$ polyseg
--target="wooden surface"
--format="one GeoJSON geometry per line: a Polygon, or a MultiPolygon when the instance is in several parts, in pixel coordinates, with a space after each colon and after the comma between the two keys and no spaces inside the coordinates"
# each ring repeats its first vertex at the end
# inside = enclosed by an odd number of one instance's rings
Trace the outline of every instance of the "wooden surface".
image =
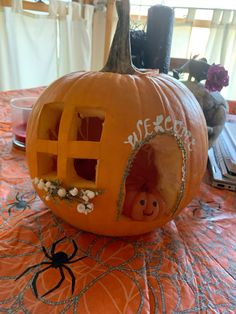
{"type": "MultiPolygon", "coordinates": [[[[44,3],[40,2],[35,3],[27,1],[23,1],[23,9],[26,10],[30,10],[44,12],[48,12],[48,5],[44,3]]],[[[10,0],[0,0],[0,6],[5,6],[10,7],[12,5],[12,1],[10,0]]]]}
{"type": "Polygon", "coordinates": [[[115,4],[115,0],[108,0],[107,4],[106,19],[105,37],[104,57],[104,65],[106,62],[108,57],[111,44],[112,31],[113,21],[113,17],[115,4]]]}
{"type": "MultiPolygon", "coordinates": [[[[23,1],[23,9],[25,10],[29,10],[43,12],[48,12],[48,5],[42,2],[35,2],[23,1]]],[[[0,6],[5,6],[9,7],[12,5],[12,1],[10,0],[0,0],[0,6]]],[[[74,0],[74,2],[78,2],[82,4],[93,4],[93,1],[91,0],[80,0],[78,1],[74,0]]]]}

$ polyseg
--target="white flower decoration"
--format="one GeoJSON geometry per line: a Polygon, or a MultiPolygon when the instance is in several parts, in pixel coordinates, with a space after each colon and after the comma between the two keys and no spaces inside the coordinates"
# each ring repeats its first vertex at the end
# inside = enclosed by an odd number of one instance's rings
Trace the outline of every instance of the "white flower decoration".
{"type": "Polygon", "coordinates": [[[68,192],[73,196],[74,196],[78,195],[78,191],[79,192],[77,188],[75,187],[68,192]]]}
{"type": "Polygon", "coordinates": [[[85,192],[86,196],[90,199],[93,199],[95,197],[95,193],[93,191],[87,190],[85,192]]]}
{"type": "Polygon", "coordinates": [[[37,185],[39,183],[39,179],[40,178],[36,177],[32,180],[35,185],[37,185]]]}
{"type": "Polygon", "coordinates": [[[77,205],[77,211],[80,213],[82,213],[86,215],[92,211],[93,211],[94,207],[93,204],[89,203],[87,204],[83,204],[81,203],[77,205]]]}
{"type": "Polygon", "coordinates": [[[46,184],[45,184],[47,188],[50,188],[52,184],[51,183],[50,181],[47,181],[46,184]]]}
{"type": "Polygon", "coordinates": [[[60,181],[57,180],[53,181],[43,180],[45,179],[34,177],[36,178],[32,179],[32,183],[36,185],[39,190],[41,190],[45,191],[44,199],[49,202],[51,199],[55,200],[55,197],[59,197],[62,199],[70,201],[75,201],[79,202],[77,206],[77,211],[86,215],[94,210],[94,204],[89,201],[101,193],[97,191],[92,191],[88,189],[87,190],[83,189],[79,189],[75,187],[73,187],[69,190],[68,188],[68,190],[62,186],[60,181]]]}
{"type": "Polygon", "coordinates": [[[60,188],[57,192],[58,196],[62,198],[66,196],[67,193],[65,189],[64,188],[60,188]]]}
{"type": "Polygon", "coordinates": [[[88,196],[84,195],[83,194],[82,199],[86,202],[90,201],[89,200],[88,196]]]}
{"type": "Polygon", "coordinates": [[[38,189],[43,190],[45,185],[43,181],[40,180],[38,184],[37,185],[38,189]]]}
{"type": "Polygon", "coordinates": [[[94,208],[94,204],[92,203],[88,203],[87,205],[86,203],[86,208],[90,210],[91,212],[94,208]]]}
{"type": "Polygon", "coordinates": [[[80,203],[77,205],[77,211],[80,213],[85,213],[86,212],[86,208],[84,204],[80,203]]]}

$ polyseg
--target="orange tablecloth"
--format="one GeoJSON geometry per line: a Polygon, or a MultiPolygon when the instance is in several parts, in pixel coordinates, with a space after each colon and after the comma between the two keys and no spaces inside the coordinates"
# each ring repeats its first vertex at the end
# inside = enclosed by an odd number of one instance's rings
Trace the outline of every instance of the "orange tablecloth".
{"type": "Polygon", "coordinates": [[[0,313],[89,313],[93,314],[144,313],[236,313],[236,196],[234,192],[218,190],[210,186],[207,174],[199,193],[189,206],[175,220],[147,235],[129,238],[112,238],[95,235],[73,228],[55,216],[34,193],[28,173],[24,153],[12,147],[9,99],[21,95],[38,95],[42,88],[32,90],[0,92],[0,220],[0,313]],[[69,258],[71,262],[60,268],[50,268],[53,256],[59,258],[59,251],[62,259],[69,258]]]}

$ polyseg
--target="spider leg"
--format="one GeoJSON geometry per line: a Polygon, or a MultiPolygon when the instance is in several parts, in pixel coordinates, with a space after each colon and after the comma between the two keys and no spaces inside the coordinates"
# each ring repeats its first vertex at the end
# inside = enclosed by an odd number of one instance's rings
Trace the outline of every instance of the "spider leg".
{"type": "Polygon", "coordinates": [[[201,205],[199,204],[195,205],[195,204],[191,205],[186,206],[190,209],[195,210],[199,209],[201,205]]]}
{"type": "Polygon", "coordinates": [[[16,202],[11,203],[7,204],[7,206],[12,205],[12,206],[16,204],[16,202]]]}
{"type": "Polygon", "coordinates": [[[37,272],[34,277],[32,281],[32,287],[35,295],[38,299],[38,293],[36,284],[39,274],[43,272],[52,267],[50,262],[50,265],[43,269],[37,272]]]}
{"type": "Polygon", "coordinates": [[[19,193],[18,191],[15,197],[16,200],[18,201],[22,200],[22,196],[20,199],[19,197],[19,193]]]}
{"type": "Polygon", "coordinates": [[[89,256],[84,256],[82,257],[81,257],[73,261],[69,261],[65,263],[67,264],[70,264],[76,262],[85,258],[89,256]]]}
{"type": "Polygon", "coordinates": [[[69,272],[69,273],[71,277],[72,281],[71,287],[72,295],[74,292],[75,282],[76,280],[74,275],[72,271],[68,266],[64,265],[60,266],[63,267],[69,272]]]}
{"type": "Polygon", "coordinates": [[[11,211],[11,210],[15,205],[15,203],[12,203],[12,205],[10,204],[7,205],[11,205],[8,209],[8,214],[10,217],[11,211]]]}
{"type": "Polygon", "coordinates": [[[78,247],[74,239],[72,239],[72,241],[74,248],[74,252],[71,254],[72,255],[67,258],[70,260],[76,255],[76,254],[78,250],[78,247]]]}
{"type": "Polygon", "coordinates": [[[34,192],[33,197],[29,200],[29,204],[30,203],[36,199],[37,194],[38,193],[34,192]]]}
{"type": "Polygon", "coordinates": [[[44,264],[52,264],[48,262],[41,262],[41,263],[28,267],[25,271],[15,278],[15,282],[17,280],[27,273],[29,270],[44,264]]]}
{"type": "Polygon", "coordinates": [[[57,241],[53,243],[51,251],[51,255],[53,255],[55,251],[56,245],[60,242],[66,238],[67,237],[64,237],[62,238],[57,241]]]}
{"type": "Polygon", "coordinates": [[[206,204],[209,204],[216,203],[216,202],[212,200],[213,201],[207,201],[206,204]]]}
{"type": "Polygon", "coordinates": [[[197,207],[193,209],[193,213],[194,215],[196,211],[202,208],[199,207],[197,207]]]}
{"type": "Polygon", "coordinates": [[[47,295],[55,290],[60,287],[65,278],[65,276],[63,270],[61,266],[59,266],[60,274],[61,274],[61,278],[57,285],[55,286],[47,292],[41,296],[43,297],[47,295]]]}
{"type": "MultiPolygon", "coordinates": [[[[33,196],[26,202],[30,203],[35,199],[37,194],[35,193],[37,192],[33,192],[33,196]]],[[[27,192],[22,195],[22,198],[27,198],[28,195],[30,197],[32,194],[32,190],[31,192],[27,192]]]]}
{"type": "Polygon", "coordinates": [[[48,253],[45,247],[43,245],[42,248],[45,255],[48,259],[52,260],[52,258],[48,253]]]}

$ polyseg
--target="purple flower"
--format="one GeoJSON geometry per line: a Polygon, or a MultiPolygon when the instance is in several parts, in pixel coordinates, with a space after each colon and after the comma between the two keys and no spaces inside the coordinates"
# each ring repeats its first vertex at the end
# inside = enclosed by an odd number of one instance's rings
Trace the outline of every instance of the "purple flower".
{"type": "Polygon", "coordinates": [[[207,79],[205,83],[205,87],[210,91],[221,91],[221,90],[224,86],[228,86],[229,82],[228,70],[227,72],[224,67],[219,65],[214,64],[209,67],[207,74],[207,79]]]}

